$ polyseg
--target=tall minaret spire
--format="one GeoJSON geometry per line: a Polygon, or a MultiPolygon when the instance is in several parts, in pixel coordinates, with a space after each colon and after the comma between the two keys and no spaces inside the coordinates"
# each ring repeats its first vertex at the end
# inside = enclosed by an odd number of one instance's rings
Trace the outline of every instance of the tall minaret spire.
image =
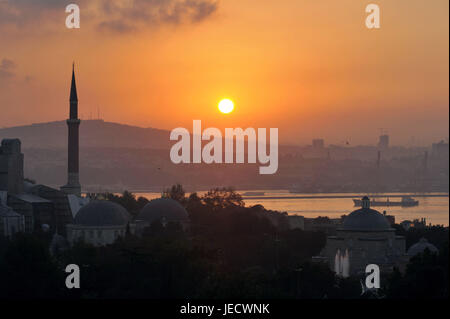
{"type": "Polygon", "coordinates": [[[80,120],[78,117],[78,100],[75,76],[75,68],[74,70],[75,63],[73,63],[71,85],[69,103],[70,101],[70,110],[69,119],[67,120],[68,130],[68,183],[60,188],[66,193],[81,196],[81,187],[79,181],[79,130],[80,120]]]}
{"type": "Polygon", "coordinates": [[[75,75],[74,64],[73,62],[72,77],[71,83],[70,98],[70,119],[77,119],[78,117],[78,100],[76,84],[75,75]]]}

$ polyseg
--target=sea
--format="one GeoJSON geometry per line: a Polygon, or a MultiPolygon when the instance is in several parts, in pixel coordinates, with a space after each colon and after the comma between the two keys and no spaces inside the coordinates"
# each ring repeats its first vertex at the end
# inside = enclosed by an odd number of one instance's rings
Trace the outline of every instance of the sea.
{"type": "MultiPolygon", "coordinates": [[[[302,194],[291,193],[287,190],[237,190],[237,192],[243,195],[244,201],[246,206],[261,205],[270,210],[274,210],[282,212],[286,212],[291,215],[299,215],[309,218],[321,217],[338,218],[359,208],[354,206],[352,198],[360,198],[369,194],[328,193],[302,194]],[[246,193],[265,193],[263,194],[256,194],[246,195],[246,193]]],[[[440,225],[449,226],[449,198],[448,193],[433,193],[421,194],[391,193],[387,194],[381,193],[376,193],[377,200],[384,200],[388,198],[391,202],[402,200],[396,196],[409,195],[419,201],[419,205],[412,207],[402,207],[398,206],[384,207],[373,207],[380,212],[386,211],[386,215],[393,215],[397,224],[405,220],[410,220],[426,218],[426,224],[440,225]]],[[[150,200],[161,196],[161,193],[136,193],[137,196],[142,196],[150,200]]],[[[197,192],[200,196],[206,192],[197,192]]]]}

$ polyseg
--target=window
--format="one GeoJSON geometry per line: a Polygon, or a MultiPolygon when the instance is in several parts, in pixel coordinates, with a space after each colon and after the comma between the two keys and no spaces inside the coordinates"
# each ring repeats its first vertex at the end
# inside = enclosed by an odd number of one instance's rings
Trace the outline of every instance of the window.
{"type": "Polygon", "coordinates": [[[102,237],[102,232],[103,231],[99,230],[97,232],[97,237],[100,238],[102,237]]]}

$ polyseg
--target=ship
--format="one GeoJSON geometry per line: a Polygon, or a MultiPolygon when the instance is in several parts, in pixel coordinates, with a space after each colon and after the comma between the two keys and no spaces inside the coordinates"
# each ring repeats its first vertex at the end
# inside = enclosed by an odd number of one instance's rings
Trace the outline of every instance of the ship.
{"type": "Polygon", "coordinates": [[[264,196],[265,194],[265,192],[261,192],[249,191],[250,192],[245,192],[241,195],[244,196],[264,196]]]}
{"type": "MultiPolygon", "coordinates": [[[[413,197],[407,196],[402,196],[400,201],[390,201],[388,197],[386,201],[374,199],[370,201],[370,205],[373,206],[393,206],[410,207],[417,206],[419,205],[419,201],[412,198],[413,197]]],[[[355,206],[361,207],[362,205],[362,200],[360,199],[353,199],[355,206]]]]}

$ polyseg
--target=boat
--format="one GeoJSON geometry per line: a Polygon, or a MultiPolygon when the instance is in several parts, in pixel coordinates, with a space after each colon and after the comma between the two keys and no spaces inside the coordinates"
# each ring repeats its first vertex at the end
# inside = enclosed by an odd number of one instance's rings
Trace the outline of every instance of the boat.
{"type": "MultiPolygon", "coordinates": [[[[419,205],[419,201],[412,198],[413,197],[407,196],[402,196],[400,201],[390,201],[388,197],[385,201],[381,200],[373,199],[370,201],[370,205],[373,206],[393,206],[410,207],[417,206],[419,205]]],[[[362,200],[360,199],[353,199],[355,206],[361,207],[362,205],[362,200]]]]}
{"type": "Polygon", "coordinates": [[[265,192],[256,192],[248,191],[250,192],[245,192],[241,195],[244,196],[264,196],[265,194],[265,192]]]}

